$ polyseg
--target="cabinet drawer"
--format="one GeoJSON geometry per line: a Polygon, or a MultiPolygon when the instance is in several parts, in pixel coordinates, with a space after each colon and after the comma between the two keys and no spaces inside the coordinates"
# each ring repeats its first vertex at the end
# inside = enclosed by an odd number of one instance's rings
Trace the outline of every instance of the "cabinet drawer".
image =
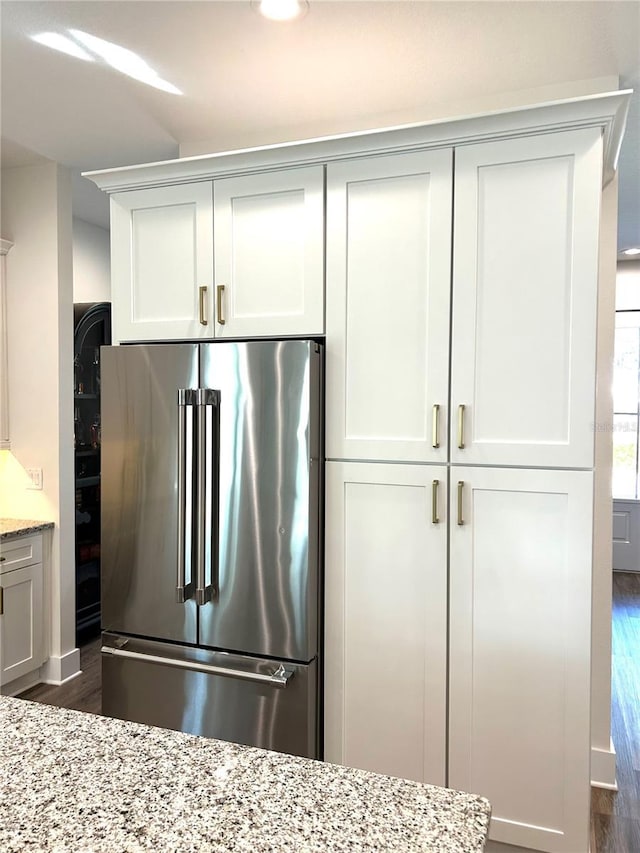
{"type": "Polygon", "coordinates": [[[31,536],[19,537],[12,540],[0,542],[0,574],[17,569],[42,562],[42,535],[31,536]]]}

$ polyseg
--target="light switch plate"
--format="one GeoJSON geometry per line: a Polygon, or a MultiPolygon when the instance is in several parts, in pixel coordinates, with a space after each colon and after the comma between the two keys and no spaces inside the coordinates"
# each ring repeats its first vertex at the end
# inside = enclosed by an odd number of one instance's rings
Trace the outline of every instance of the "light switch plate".
{"type": "Polygon", "coordinates": [[[42,468],[27,468],[26,472],[29,477],[32,483],[26,487],[29,489],[38,490],[42,490],[43,486],[43,473],[42,468]]]}

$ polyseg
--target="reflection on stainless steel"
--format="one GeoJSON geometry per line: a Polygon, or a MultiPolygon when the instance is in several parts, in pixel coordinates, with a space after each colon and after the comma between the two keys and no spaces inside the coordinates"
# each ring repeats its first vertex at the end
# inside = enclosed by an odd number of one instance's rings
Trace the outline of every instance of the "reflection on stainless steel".
{"type": "Polygon", "coordinates": [[[271,749],[309,757],[316,757],[316,730],[317,726],[316,695],[317,663],[284,665],[288,675],[285,687],[274,673],[281,666],[280,662],[140,640],[128,638],[123,648],[122,638],[104,633],[103,644],[116,652],[103,654],[103,711],[106,715],[271,749]],[[223,670],[224,674],[198,671],[207,667],[223,670]],[[132,657],[120,656],[128,651],[132,657]]]}
{"type": "Polygon", "coordinates": [[[196,345],[104,348],[102,362],[102,622],[103,628],[190,643],[197,643],[195,602],[188,600],[179,606],[175,603],[178,511],[178,475],[177,452],[178,419],[177,388],[197,388],[198,353],[196,345]]]}
{"type": "Polygon", "coordinates": [[[317,529],[319,506],[310,461],[319,442],[320,423],[309,423],[312,395],[319,394],[319,357],[309,341],[263,341],[204,347],[200,377],[205,387],[220,390],[220,509],[219,586],[218,599],[200,610],[201,643],[208,646],[289,659],[308,661],[317,654],[317,598],[308,592],[317,588],[317,549],[309,551],[310,531],[317,529]]]}
{"type": "Polygon", "coordinates": [[[106,714],[316,757],[319,753],[318,627],[322,465],[322,351],[317,342],[290,340],[116,347],[105,350],[103,358],[103,707],[106,714]]]}

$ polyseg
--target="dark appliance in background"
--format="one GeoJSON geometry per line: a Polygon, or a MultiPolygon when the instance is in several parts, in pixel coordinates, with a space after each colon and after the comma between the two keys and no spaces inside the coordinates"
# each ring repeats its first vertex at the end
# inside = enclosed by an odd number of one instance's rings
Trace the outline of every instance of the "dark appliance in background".
{"type": "Polygon", "coordinates": [[[76,535],[75,554],[76,576],[76,645],[80,645],[100,631],[100,576],[101,554],[100,501],[101,482],[100,347],[111,343],[111,307],[109,303],[78,303],[74,305],[74,447],[75,469],[75,527],[76,535]]]}
{"type": "Polygon", "coordinates": [[[320,653],[321,611],[321,548],[323,473],[322,403],[323,345],[311,340],[260,341],[117,346],[103,349],[103,434],[102,711],[106,715],[310,757],[320,758],[321,692],[320,653]]]}

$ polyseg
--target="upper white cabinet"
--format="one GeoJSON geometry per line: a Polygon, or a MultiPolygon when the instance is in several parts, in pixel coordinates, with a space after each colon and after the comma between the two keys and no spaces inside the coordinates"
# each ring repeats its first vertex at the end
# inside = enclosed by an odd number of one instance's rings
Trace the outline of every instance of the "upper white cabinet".
{"type": "Polygon", "coordinates": [[[306,169],[295,169],[218,180],[214,182],[214,218],[216,317],[215,335],[222,337],[310,335],[324,333],[324,234],[323,167],[316,166],[306,169]]]}
{"type": "Polygon", "coordinates": [[[449,786],[482,793],[492,804],[491,838],[496,841],[557,853],[588,851],[590,779],[590,648],[593,472],[483,468],[452,468],[450,504],[449,741],[449,786]]]}
{"type": "Polygon", "coordinates": [[[211,181],[191,184],[151,188],[116,194],[111,198],[111,218],[113,330],[114,341],[134,341],[212,337],[214,324],[212,296],[213,280],[213,226],[211,181]]]}
{"type": "Polygon", "coordinates": [[[324,241],[323,166],[306,169],[292,169],[248,176],[149,188],[112,195],[112,267],[114,340],[119,341],[165,340],[228,337],[322,334],[324,330],[324,241]]]}
{"type": "Polygon", "coordinates": [[[597,287],[602,155],[602,134],[594,128],[459,147],[456,152],[453,287],[451,461],[460,463],[590,468],[593,464],[597,287]]]}
{"type": "Polygon", "coordinates": [[[446,149],[331,163],[327,169],[327,457],[338,458],[403,461],[444,461],[447,457],[447,440],[451,231],[452,150],[446,149]]]}

